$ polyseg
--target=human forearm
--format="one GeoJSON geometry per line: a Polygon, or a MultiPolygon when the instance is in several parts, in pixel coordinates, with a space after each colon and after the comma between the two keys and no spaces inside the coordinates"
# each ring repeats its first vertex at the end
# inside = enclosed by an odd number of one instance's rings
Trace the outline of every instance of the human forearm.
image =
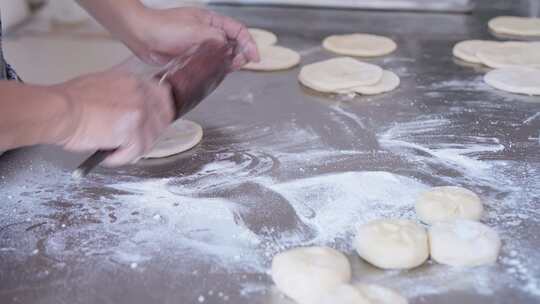
{"type": "Polygon", "coordinates": [[[7,81],[0,81],[0,151],[7,150],[19,147],[40,144],[61,144],[62,139],[67,137],[66,134],[69,130],[72,122],[73,114],[69,104],[64,98],[51,87],[36,86],[7,81]]]}

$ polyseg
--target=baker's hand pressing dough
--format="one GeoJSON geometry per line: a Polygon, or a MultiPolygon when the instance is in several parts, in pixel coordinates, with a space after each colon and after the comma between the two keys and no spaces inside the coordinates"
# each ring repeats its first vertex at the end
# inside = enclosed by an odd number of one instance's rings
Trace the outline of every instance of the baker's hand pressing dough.
{"type": "Polygon", "coordinates": [[[328,247],[305,247],[294,249],[277,254],[273,259],[272,264],[272,278],[278,289],[286,295],[301,304],[314,304],[324,294],[329,292],[338,286],[349,283],[351,279],[351,268],[348,259],[340,252],[328,247]]]}
{"type": "Polygon", "coordinates": [[[256,44],[259,48],[265,46],[273,45],[277,43],[277,36],[273,33],[269,31],[261,29],[255,28],[249,28],[248,31],[254,40],[256,44]]]}
{"type": "Polygon", "coordinates": [[[540,68],[540,42],[506,42],[487,48],[483,48],[477,51],[476,55],[481,62],[487,66],[494,68],[498,68],[514,66],[525,66],[529,67],[540,68]]]}
{"type": "Polygon", "coordinates": [[[494,32],[499,34],[503,34],[525,36],[540,36],[540,18],[517,17],[515,16],[500,16],[490,20],[488,23],[488,27],[494,32]]]}
{"type": "Polygon", "coordinates": [[[251,62],[244,66],[243,65],[243,69],[247,70],[270,71],[283,70],[291,68],[299,64],[301,59],[300,55],[296,52],[290,49],[278,46],[270,45],[266,46],[260,46],[259,48],[260,62],[251,62]]]}
{"type": "Polygon", "coordinates": [[[381,80],[383,71],[379,66],[359,61],[349,57],[339,57],[307,65],[302,68],[299,75],[299,81],[304,85],[318,91],[334,93],[360,86],[367,86],[374,85],[381,80]]]}
{"type": "Polygon", "coordinates": [[[350,285],[348,284],[339,286],[335,289],[321,297],[321,300],[315,304],[406,304],[408,303],[407,299],[402,296],[397,292],[391,289],[373,284],[360,284],[362,283],[350,285]]]}
{"type": "Polygon", "coordinates": [[[203,130],[200,125],[191,121],[181,119],[171,124],[168,128],[159,138],[151,151],[144,156],[146,158],[159,158],[166,157],[186,151],[194,147],[202,140],[203,130]]]}
{"type": "Polygon", "coordinates": [[[537,69],[525,67],[510,67],[493,70],[487,73],[484,77],[484,81],[489,85],[497,89],[513,93],[531,95],[540,95],[540,69],[537,69]]]}
{"type": "Polygon", "coordinates": [[[502,43],[497,41],[479,40],[466,40],[458,43],[454,46],[453,51],[453,55],[458,58],[467,62],[474,63],[481,63],[481,60],[477,57],[476,53],[481,50],[485,48],[489,49],[502,44],[502,43]]]}
{"type": "Polygon", "coordinates": [[[464,188],[451,186],[444,186],[442,187],[435,187],[421,194],[416,202],[415,207],[418,218],[423,222],[429,224],[456,219],[460,219],[479,220],[483,212],[483,206],[479,197],[471,191],[464,188]]]}
{"type": "Polygon", "coordinates": [[[430,250],[432,259],[439,263],[454,266],[476,266],[494,263],[497,259],[501,245],[500,239],[496,231],[481,223],[468,220],[453,220],[455,221],[437,223],[429,229],[430,250]]]}
{"type": "Polygon", "coordinates": [[[393,52],[397,47],[396,43],[392,40],[383,36],[359,33],[354,34],[340,35],[335,35],[327,37],[323,42],[323,47],[328,50],[338,54],[352,56],[364,56],[368,57],[385,55],[393,52]]]}
{"type": "Polygon", "coordinates": [[[359,255],[368,262],[380,268],[387,269],[408,269],[416,267],[420,265],[426,261],[429,255],[427,233],[423,227],[410,220],[394,219],[385,219],[383,220],[376,220],[359,227],[357,235],[354,241],[354,245],[359,255]]]}

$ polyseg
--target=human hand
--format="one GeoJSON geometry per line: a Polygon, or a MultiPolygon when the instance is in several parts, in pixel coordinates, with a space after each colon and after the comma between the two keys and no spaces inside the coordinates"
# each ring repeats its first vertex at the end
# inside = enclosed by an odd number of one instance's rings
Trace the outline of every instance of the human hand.
{"type": "Polygon", "coordinates": [[[232,69],[238,69],[248,62],[260,60],[255,42],[244,25],[234,19],[208,10],[197,8],[176,8],[161,10],[146,8],[130,23],[131,29],[127,32],[132,34],[122,39],[136,55],[144,61],[150,64],[165,64],[172,58],[184,52],[192,46],[209,39],[224,40],[235,40],[238,44],[238,52],[233,61],[232,69]]]}
{"type": "Polygon", "coordinates": [[[79,77],[54,87],[68,102],[71,110],[68,118],[70,122],[64,136],[59,143],[67,150],[78,151],[105,150],[118,149],[105,160],[104,164],[110,166],[117,166],[136,161],[150,149],[158,137],[173,119],[174,111],[169,87],[150,81],[141,80],[129,74],[116,70],[107,71],[79,77]]]}

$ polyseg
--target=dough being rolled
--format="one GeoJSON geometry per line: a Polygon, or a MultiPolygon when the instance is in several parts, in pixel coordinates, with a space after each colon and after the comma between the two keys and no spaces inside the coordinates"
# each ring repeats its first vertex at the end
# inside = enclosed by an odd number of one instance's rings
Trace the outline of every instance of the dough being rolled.
{"type": "Polygon", "coordinates": [[[169,127],[158,139],[151,151],[144,156],[144,158],[159,158],[166,157],[186,151],[194,147],[202,140],[203,134],[203,130],[200,125],[192,121],[180,119],[173,123],[169,127]]]}
{"type": "Polygon", "coordinates": [[[266,71],[270,71],[283,70],[291,68],[299,64],[301,59],[300,55],[296,52],[290,49],[279,46],[271,45],[267,46],[263,46],[259,47],[260,62],[251,62],[245,65],[242,69],[249,70],[266,71]]]}
{"type": "Polygon", "coordinates": [[[368,57],[385,55],[393,52],[397,47],[396,43],[392,40],[386,37],[382,36],[360,33],[354,33],[356,34],[338,35],[329,36],[323,40],[323,47],[328,50],[338,54],[350,56],[363,56],[368,57]]]}
{"type": "Polygon", "coordinates": [[[489,71],[484,77],[484,81],[489,85],[497,89],[512,93],[531,95],[540,95],[540,70],[526,67],[509,67],[489,71]]]}
{"type": "Polygon", "coordinates": [[[488,27],[494,32],[499,34],[503,34],[525,36],[540,36],[540,18],[519,17],[513,16],[500,16],[492,19],[488,22],[488,27]]]}
{"type": "Polygon", "coordinates": [[[253,38],[258,47],[260,47],[272,45],[276,44],[278,40],[276,35],[273,33],[269,31],[263,29],[255,28],[249,28],[248,30],[250,34],[253,38]]]}

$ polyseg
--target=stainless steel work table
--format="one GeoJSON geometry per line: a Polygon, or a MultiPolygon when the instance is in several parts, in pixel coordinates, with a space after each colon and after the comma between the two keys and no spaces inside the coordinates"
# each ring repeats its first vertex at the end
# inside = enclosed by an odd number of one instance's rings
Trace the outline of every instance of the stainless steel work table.
{"type": "Polygon", "coordinates": [[[0,303],[283,303],[287,302],[272,290],[268,270],[272,255],[288,247],[313,244],[333,246],[347,253],[355,269],[355,280],[380,283],[400,290],[413,303],[540,303],[540,210],[540,97],[514,95],[494,90],[482,83],[483,67],[467,66],[452,59],[451,48],[459,40],[491,37],[485,25],[489,17],[509,11],[482,10],[472,15],[458,15],[302,9],[215,7],[220,11],[237,17],[252,26],[270,29],[279,36],[279,43],[302,53],[302,65],[335,56],[319,47],[322,39],[330,34],[360,31],[386,35],[396,40],[400,48],[391,55],[366,60],[398,73],[403,83],[395,92],[369,97],[326,96],[301,87],[296,80],[299,69],[272,73],[239,72],[230,76],[219,90],[188,116],[206,129],[203,142],[191,151],[168,159],[149,161],[119,169],[100,169],[79,183],[70,178],[70,172],[82,158],[49,146],[23,149],[0,155],[0,303]],[[451,268],[430,262],[417,269],[402,272],[377,270],[361,261],[354,253],[351,244],[355,225],[380,217],[414,218],[413,201],[418,192],[432,185],[461,185],[478,193],[486,203],[484,222],[498,230],[504,242],[497,265],[470,269],[451,268]]]}

